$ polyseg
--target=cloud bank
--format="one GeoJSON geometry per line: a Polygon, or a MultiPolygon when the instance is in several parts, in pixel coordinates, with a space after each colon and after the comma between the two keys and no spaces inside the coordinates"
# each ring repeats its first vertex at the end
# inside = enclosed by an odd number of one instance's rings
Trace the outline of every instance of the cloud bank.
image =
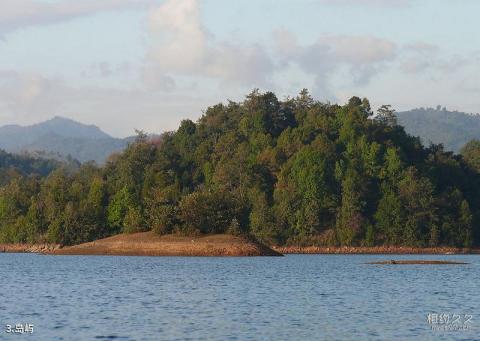
{"type": "Polygon", "coordinates": [[[345,71],[354,84],[367,84],[385,63],[395,58],[396,46],[390,41],[369,36],[356,36],[323,34],[311,45],[300,45],[294,33],[284,30],[276,31],[272,37],[268,36],[271,41],[263,46],[256,44],[244,44],[233,41],[220,41],[202,24],[201,17],[200,4],[198,0],[170,0],[149,12],[149,24],[150,42],[146,57],[145,79],[150,85],[158,83],[159,88],[171,89],[175,76],[202,77],[218,80],[221,86],[236,84],[258,87],[274,87],[272,79],[275,75],[284,71],[286,67],[296,66],[306,74],[314,76],[316,87],[323,93],[329,92],[331,80],[339,70],[345,71]]]}

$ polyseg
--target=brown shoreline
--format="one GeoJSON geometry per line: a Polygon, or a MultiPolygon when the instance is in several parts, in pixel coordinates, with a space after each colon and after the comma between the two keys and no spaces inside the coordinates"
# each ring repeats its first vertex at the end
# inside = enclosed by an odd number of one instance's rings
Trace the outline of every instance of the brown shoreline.
{"type": "Polygon", "coordinates": [[[275,246],[269,247],[242,237],[227,235],[213,235],[192,237],[172,235],[158,236],[151,232],[129,234],[122,234],[91,242],[68,247],[64,247],[54,244],[0,244],[0,253],[35,253],[61,255],[114,255],[137,256],[280,256],[284,254],[428,254],[437,255],[472,254],[480,254],[480,249],[470,249],[447,247],[424,248],[387,246],[367,247],[345,247],[308,246],[304,247],[294,246],[275,246]]]}
{"type": "Polygon", "coordinates": [[[472,249],[448,247],[422,248],[409,247],[389,246],[363,247],[349,247],[345,246],[341,247],[311,246],[302,247],[296,246],[289,246],[285,247],[273,246],[272,249],[283,254],[434,254],[432,255],[439,254],[443,255],[447,254],[480,254],[480,249],[472,249]]]}

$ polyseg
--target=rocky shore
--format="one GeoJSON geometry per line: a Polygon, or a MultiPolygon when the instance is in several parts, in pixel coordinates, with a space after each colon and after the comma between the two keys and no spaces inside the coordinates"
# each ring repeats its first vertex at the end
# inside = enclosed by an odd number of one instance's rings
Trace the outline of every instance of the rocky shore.
{"type": "Polygon", "coordinates": [[[388,246],[364,247],[346,247],[348,246],[338,247],[310,246],[303,247],[297,246],[287,246],[281,247],[277,246],[273,246],[272,249],[283,254],[480,254],[480,249],[471,249],[447,247],[421,248],[410,247],[388,246]]]}

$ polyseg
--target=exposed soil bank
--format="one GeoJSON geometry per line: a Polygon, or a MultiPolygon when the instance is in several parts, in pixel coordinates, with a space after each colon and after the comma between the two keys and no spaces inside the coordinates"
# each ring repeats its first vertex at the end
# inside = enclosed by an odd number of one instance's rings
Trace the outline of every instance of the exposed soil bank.
{"type": "Polygon", "coordinates": [[[246,238],[223,234],[194,237],[189,237],[173,235],[158,236],[152,232],[141,232],[143,233],[126,234],[122,234],[86,243],[45,252],[49,254],[64,255],[114,255],[137,256],[282,256],[281,254],[259,243],[251,241],[246,238]]]}
{"type": "Polygon", "coordinates": [[[464,264],[468,264],[470,263],[460,262],[451,261],[431,260],[388,260],[390,261],[386,261],[370,262],[365,264],[382,264],[380,265],[386,264],[397,265],[397,264],[401,265],[416,264],[429,265],[442,264],[449,265],[447,264],[453,265],[464,264]]]}
{"type": "Polygon", "coordinates": [[[272,246],[274,250],[283,254],[480,254],[480,249],[468,249],[448,247],[425,248],[403,247],[388,246],[366,247],[321,247],[317,246],[301,247],[294,246],[282,247],[272,246]]]}

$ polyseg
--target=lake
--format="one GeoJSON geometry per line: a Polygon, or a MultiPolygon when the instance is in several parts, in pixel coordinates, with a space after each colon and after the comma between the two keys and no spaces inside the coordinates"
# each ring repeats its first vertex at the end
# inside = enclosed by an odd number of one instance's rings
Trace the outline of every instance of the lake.
{"type": "Polygon", "coordinates": [[[2,329],[0,340],[76,340],[107,339],[134,340],[404,340],[474,340],[480,335],[480,255],[423,256],[361,255],[289,255],[284,257],[224,258],[72,256],[46,256],[31,254],[0,254],[0,265],[3,273],[0,277],[0,321],[2,329]],[[394,259],[440,259],[469,262],[469,265],[365,265],[367,261],[394,259]],[[33,324],[33,334],[15,335],[6,331],[6,324],[33,324]]]}

